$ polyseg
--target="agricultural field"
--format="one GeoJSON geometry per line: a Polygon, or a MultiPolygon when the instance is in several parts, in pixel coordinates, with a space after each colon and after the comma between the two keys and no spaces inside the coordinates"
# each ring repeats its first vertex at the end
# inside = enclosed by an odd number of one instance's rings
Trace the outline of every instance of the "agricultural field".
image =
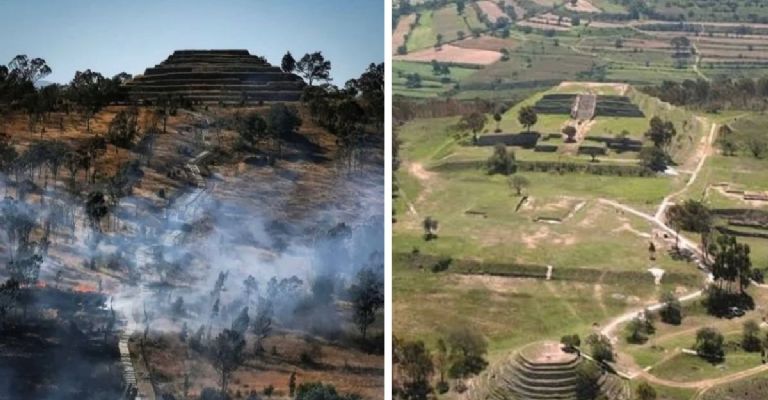
{"type": "Polygon", "coordinates": [[[735,0],[727,2],[716,2],[705,0],[651,0],[647,2],[654,11],[662,16],[670,18],[679,18],[692,21],[719,21],[748,22],[764,22],[768,21],[768,9],[765,5],[753,0],[735,0]]]}
{"type": "Polygon", "coordinates": [[[435,75],[435,72],[431,64],[400,61],[393,62],[393,89],[395,94],[405,95],[415,97],[435,97],[448,90],[451,90],[456,83],[460,82],[478,71],[478,69],[449,65],[449,73],[445,74],[435,75]],[[417,74],[420,78],[421,82],[419,87],[408,87],[408,75],[417,74]]]}
{"type": "Polygon", "coordinates": [[[750,1],[735,2],[735,11],[723,11],[726,7],[713,7],[709,1],[684,2],[687,8],[694,3],[693,13],[702,17],[685,17],[692,22],[662,21],[657,19],[680,15],[675,11],[682,2],[654,2],[651,7],[657,14],[649,14],[646,21],[612,20],[601,15],[626,15],[627,8],[615,0],[580,0],[574,9],[569,2],[545,0],[518,0],[506,2],[520,19],[514,21],[505,33],[480,21],[481,16],[491,21],[504,13],[505,9],[490,1],[476,2],[459,14],[454,3],[432,9],[422,4],[416,13],[399,17],[395,33],[396,44],[405,34],[407,51],[418,53],[408,60],[417,62],[446,61],[478,63],[483,66],[482,71],[450,93],[454,97],[468,99],[478,98],[493,99],[499,91],[517,91],[525,87],[529,94],[556,83],[558,79],[593,81],[622,82],[638,85],[654,85],[666,80],[704,79],[711,80],[720,76],[757,78],[768,74],[768,21],[760,20],[768,8],[752,6],[750,1]],[[505,55],[478,59],[474,50],[502,51],[505,55]],[[677,49],[670,43],[677,37],[685,37],[691,43],[687,49],[677,49]],[[439,36],[441,43],[452,45],[446,54],[434,50],[439,36]],[[419,21],[410,32],[402,33],[410,20],[417,14],[419,21]],[[580,15],[578,24],[570,18],[580,15]],[[680,58],[677,53],[689,55],[680,58]]]}

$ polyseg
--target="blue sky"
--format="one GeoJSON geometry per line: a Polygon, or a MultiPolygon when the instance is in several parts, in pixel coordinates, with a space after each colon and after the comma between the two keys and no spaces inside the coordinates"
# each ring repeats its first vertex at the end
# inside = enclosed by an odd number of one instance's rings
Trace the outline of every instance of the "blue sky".
{"type": "Polygon", "coordinates": [[[161,62],[175,49],[242,48],[266,57],[272,64],[279,65],[282,56],[288,49],[297,59],[305,53],[320,50],[332,63],[332,77],[336,85],[343,85],[346,80],[359,76],[370,62],[384,62],[384,0],[137,0],[130,1],[116,0],[0,0],[0,63],[5,64],[18,54],[44,58],[54,72],[44,80],[62,83],[70,82],[76,70],[92,69],[110,77],[122,71],[135,75],[143,72],[145,68],[161,62]]]}

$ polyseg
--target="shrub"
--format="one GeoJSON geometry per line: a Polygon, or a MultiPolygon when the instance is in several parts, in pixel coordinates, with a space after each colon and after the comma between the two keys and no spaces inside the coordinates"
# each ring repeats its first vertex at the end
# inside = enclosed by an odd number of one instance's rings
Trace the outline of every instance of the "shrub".
{"type": "Polygon", "coordinates": [[[696,336],[696,342],[694,347],[699,356],[712,362],[718,362],[723,360],[725,356],[723,348],[724,338],[720,332],[713,328],[706,327],[698,330],[696,336]]]}
{"type": "Polygon", "coordinates": [[[452,258],[448,257],[439,260],[432,266],[431,271],[435,273],[441,272],[447,270],[450,266],[452,262],[452,258]]]}

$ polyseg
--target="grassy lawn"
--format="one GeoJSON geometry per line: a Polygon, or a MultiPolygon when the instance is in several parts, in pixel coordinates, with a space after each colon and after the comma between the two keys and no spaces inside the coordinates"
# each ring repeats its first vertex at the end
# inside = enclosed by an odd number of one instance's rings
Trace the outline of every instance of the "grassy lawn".
{"type": "Polygon", "coordinates": [[[607,13],[614,13],[618,14],[622,13],[626,13],[626,9],[622,5],[618,4],[615,0],[590,0],[592,4],[598,7],[602,10],[607,13]]]}
{"type": "MultiPolygon", "coordinates": [[[[746,137],[760,135],[764,136],[768,134],[763,128],[768,121],[768,117],[761,115],[746,114],[735,115],[731,113],[716,117],[722,122],[728,123],[734,131],[733,136],[742,146],[735,156],[725,156],[719,153],[711,156],[701,172],[700,179],[692,190],[693,193],[706,193],[707,203],[714,208],[768,208],[768,202],[747,202],[737,195],[728,195],[712,188],[706,190],[710,185],[724,183],[735,189],[754,192],[763,191],[768,191],[768,176],[763,172],[768,166],[768,156],[761,159],[756,158],[745,149],[743,144],[746,137]]],[[[768,258],[768,252],[760,253],[768,258]]]]}
{"type": "MultiPolygon", "coordinates": [[[[649,261],[647,250],[651,223],[598,202],[600,198],[615,200],[652,214],[664,197],[680,188],[684,178],[653,177],[649,178],[531,172],[521,173],[532,183],[524,190],[529,199],[523,206],[503,175],[489,176],[481,167],[444,168],[448,164],[471,160],[482,164],[492,153],[492,148],[467,145],[466,134],[457,127],[459,117],[413,120],[398,128],[404,165],[396,174],[401,194],[395,204],[397,223],[393,226],[394,268],[394,333],[400,337],[425,339],[431,345],[454,326],[471,325],[489,339],[493,358],[532,341],[557,338],[568,333],[588,334],[595,326],[626,310],[655,302],[663,291],[688,293],[703,286],[702,276],[692,264],[674,260],[664,251],[657,251],[657,260],[649,261]],[[421,222],[427,215],[439,220],[438,239],[425,242],[421,222]],[[549,266],[553,266],[552,280],[515,277],[527,268],[537,277],[549,266]],[[432,262],[445,257],[452,260],[447,272],[431,273],[432,262]],[[667,273],[658,287],[647,269],[661,267],[667,273]],[[561,219],[562,223],[552,225],[538,221],[542,218],[561,219]]],[[[686,306],[684,325],[677,327],[657,323],[658,331],[645,346],[620,344],[621,352],[631,355],[640,367],[654,366],[653,373],[667,379],[688,381],[720,376],[749,368],[759,362],[759,355],[745,353],[731,345],[724,363],[716,366],[678,352],[692,345],[697,328],[715,324],[732,341],[738,338],[743,320],[715,321],[706,315],[697,300],[686,306]]],[[[590,135],[613,136],[626,129],[633,138],[642,138],[652,115],[674,122],[678,135],[671,150],[681,169],[690,169],[698,159],[690,159],[710,125],[690,111],[674,108],[631,89],[627,95],[647,114],[646,118],[598,118],[590,135]]],[[[505,112],[499,128],[505,132],[522,131],[516,116],[520,106],[534,104],[547,92],[582,92],[586,87],[555,88],[532,96],[505,112]]],[[[517,160],[561,160],[587,162],[569,154],[536,152],[514,148],[517,160]]],[[[569,116],[541,115],[534,131],[558,132],[569,116]]],[[[714,170],[739,174],[735,165],[719,166],[725,157],[715,156],[702,173],[701,179],[712,180],[714,170]]],[[[693,392],[659,387],[660,399],[690,399],[693,392]]],[[[764,171],[764,166],[739,157],[740,168],[751,171],[764,171]]],[[[759,130],[760,122],[741,121],[741,130],[759,130]]],[[[738,179],[747,183],[763,179],[759,172],[744,172],[755,177],[738,179]]],[[[484,132],[492,132],[497,127],[490,117],[484,132]]],[[[752,255],[768,259],[768,251],[757,249],[752,255]]],[[[560,137],[542,143],[565,145],[560,137]]],[[[605,94],[616,94],[617,87],[604,87],[605,94]]],[[[717,118],[744,117],[737,113],[717,118]]],[[[603,162],[620,162],[607,157],[603,162]]],[[[698,193],[696,186],[687,195],[698,193]]]]}
{"type": "MultiPolygon", "coordinates": [[[[492,356],[503,356],[508,351],[530,342],[545,339],[559,339],[563,334],[576,333],[585,336],[591,331],[593,323],[602,321],[624,310],[628,305],[624,302],[612,299],[609,294],[625,292],[622,285],[603,285],[597,290],[593,284],[482,276],[470,276],[447,273],[434,273],[395,262],[393,280],[394,299],[393,310],[394,320],[393,331],[396,336],[412,339],[419,338],[432,345],[453,328],[464,325],[473,327],[489,339],[492,356]],[[607,294],[600,298],[600,292],[607,294]]],[[[654,290],[650,286],[634,285],[629,293],[643,297],[654,290]]]]}
{"type": "MultiPolygon", "coordinates": [[[[683,382],[696,381],[720,377],[759,366],[761,364],[759,352],[755,353],[748,353],[743,351],[736,345],[731,345],[726,352],[726,358],[724,362],[715,364],[709,362],[698,356],[685,354],[677,354],[666,360],[652,370],[652,373],[657,376],[674,381],[683,382]]],[[[730,335],[726,340],[738,340],[737,335],[730,335]]]]}
{"type": "Polygon", "coordinates": [[[463,31],[466,37],[470,37],[470,32],[465,23],[462,16],[459,16],[455,4],[450,4],[445,7],[439,9],[434,12],[433,19],[433,29],[436,34],[441,34],[443,38],[443,42],[448,42],[456,40],[458,31],[463,31]]]}
{"type": "Polygon", "coordinates": [[[457,83],[477,72],[477,69],[450,66],[450,74],[438,76],[434,75],[432,64],[401,61],[393,61],[393,94],[411,97],[436,97],[449,90],[457,83]],[[406,86],[407,76],[411,74],[418,74],[421,78],[421,88],[410,88],[406,86]],[[443,80],[447,78],[448,82],[443,80]]]}
{"type": "MultiPolygon", "coordinates": [[[[678,388],[657,385],[653,385],[657,395],[656,400],[695,400],[698,391],[692,389],[678,388]]],[[[642,380],[631,380],[632,393],[636,393],[637,388],[641,381],[642,380]]]]}
{"type": "Polygon", "coordinates": [[[768,392],[768,373],[762,373],[757,375],[728,384],[719,386],[706,391],[700,398],[702,400],[762,400],[768,392]]]}
{"type": "Polygon", "coordinates": [[[432,21],[433,11],[426,11],[419,14],[420,16],[417,25],[411,32],[406,43],[406,46],[409,52],[432,47],[436,42],[436,35],[433,30],[432,21]]]}
{"type": "Polygon", "coordinates": [[[595,124],[590,130],[589,135],[594,136],[616,137],[624,131],[628,132],[627,137],[640,140],[644,140],[644,134],[649,128],[649,122],[650,118],[634,118],[612,117],[596,117],[595,124]]]}
{"type": "MultiPolygon", "coordinates": [[[[682,365],[691,370],[688,380],[708,379],[708,377],[700,378],[703,374],[715,374],[717,369],[721,371],[719,376],[723,376],[738,370],[750,368],[760,364],[759,353],[744,353],[739,346],[743,324],[748,320],[760,321],[762,317],[761,310],[748,311],[745,316],[734,319],[723,319],[714,317],[708,314],[700,299],[684,302],[683,313],[684,317],[681,325],[669,325],[657,320],[655,324],[656,331],[645,344],[628,344],[623,334],[618,346],[619,351],[629,354],[641,368],[652,367],[651,373],[664,379],[681,380],[669,376],[682,365]],[[700,360],[692,361],[687,366],[688,358],[699,358],[680,353],[682,349],[691,348],[695,342],[696,331],[703,326],[712,327],[723,333],[727,342],[733,342],[727,346],[725,364],[715,366],[700,360]]],[[[768,298],[768,294],[764,289],[750,288],[749,292],[757,304],[763,304],[768,298]]]]}

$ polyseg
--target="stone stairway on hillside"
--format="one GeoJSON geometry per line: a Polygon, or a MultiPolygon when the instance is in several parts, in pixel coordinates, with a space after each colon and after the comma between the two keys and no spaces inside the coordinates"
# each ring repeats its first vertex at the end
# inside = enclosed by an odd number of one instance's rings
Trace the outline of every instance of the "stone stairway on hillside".
{"type": "Polygon", "coordinates": [[[581,121],[587,121],[593,119],[595,115],[597,104],[597,95],[589,93],[591,94],[579,94],[574,101],[574,106],[573,104],[571,115],[573,119],[581,121]]]}

